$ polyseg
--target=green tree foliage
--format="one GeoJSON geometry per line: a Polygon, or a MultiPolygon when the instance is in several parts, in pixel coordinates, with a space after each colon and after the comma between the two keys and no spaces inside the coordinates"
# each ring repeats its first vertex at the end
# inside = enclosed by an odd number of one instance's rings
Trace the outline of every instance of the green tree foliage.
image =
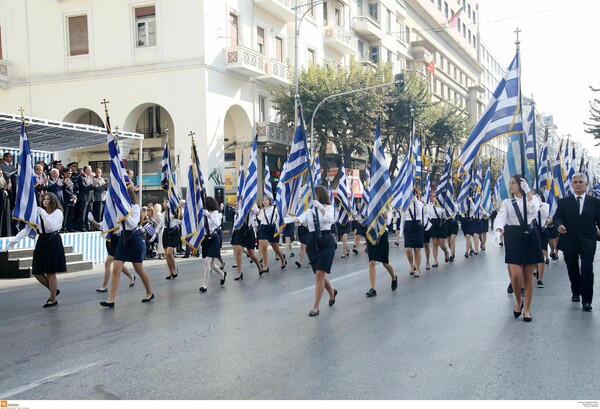
{"type": "MultiPolygon", "coordinates": [[[[595,140],[600,140],[600,99],[595,98],[593,102],[590,102],[590,123],[583,122],[588,127],[585,132],[592,135],[595,140]]],[[[590,89],[595,92],[599,92],[600,89],[595,89],[590,86],[590,89]]],[[[596,146],[600,145],[600,141],[594,145],[596,146]]]]}

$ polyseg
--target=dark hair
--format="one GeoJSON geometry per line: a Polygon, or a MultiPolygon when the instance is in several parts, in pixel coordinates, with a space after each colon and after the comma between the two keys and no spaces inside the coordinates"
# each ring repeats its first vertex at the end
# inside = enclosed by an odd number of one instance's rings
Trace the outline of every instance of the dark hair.
{"type": "Polygon", "coordinates": [[[321,204],[326,205],[331,205],[331,203],[329,197],[329,193],[327,189],[322,185],[317,185],[315,188],[315,192],[316,200],[318,200],[321,204]]]}
{"type": "Polygon", "coordinates": [[[127,190],[131,201],[132,206],[133,205],[138,204],[137,195],[135,191],[131,185],[127,190]]]}
{"type": "Polygon", "coordinates": [[[51,192],[47,192],[47,193],[43,195],[42,200],[47,197],[49,201],[48,205],[50,209],[50,213],[51,213],[58,209],[62,211],[64,211],[63,210],[62,206],[58,198],[55,194],[51,192]]]}
{"type": "Polygon", "coordinates": [[[271,197],[267,196],[263,196],[263,197],[262,201],[263,200],[267,199],[269,201],[269,205],[271,206],[273,205],[273,201],[271,197]]]}
{"type": "Polygon", "coordinates": [[[207,211],[211,212],[219,209],[219,206],[217,202],[213,197],[207,196],[205,199],[204,204],[207,211]]]}
{"type": "Polygon", "coordinates": [[[524,193],[521,188],[520,185],[521,179],[524,179],[522,174],[518,174],[518,173],[511,176],[511,179],[514,179],[518,186],[519,186],[519,190],[522,194],[524,193]]]}

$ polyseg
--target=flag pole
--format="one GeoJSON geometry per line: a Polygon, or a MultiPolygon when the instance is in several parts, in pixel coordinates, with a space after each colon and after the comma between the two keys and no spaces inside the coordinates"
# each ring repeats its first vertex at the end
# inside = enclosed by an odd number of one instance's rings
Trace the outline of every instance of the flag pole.
{"type": "MultiPolygon", "coordinates": [[[[536,190],[539,195],[540,189],[540,182],[538,174],[539,171],[538,166],[537,147],[536,134],[535,117],[536,119],[535,112],[535,103],[536,102],[532,102],[532,109],[533,113],[532,126],[533,127],[532,132],[533,143],[534,161],[534,174],[536,190]]],[[[533,101],[533,97],[532,100],[533,101]]]]}
{"type": "MultiPolygon", "coordinates": [[[[311,150],[307,147],[306,132],[304,132],[304,146],[307,152],[308,172],[308,177],[312,195],[313,200],[316,200],[314,181],[312,171],[312,159],[311,150]]],[[[315,218],[314,222],[317,235],[317,239],[322,237],[320,226],[319,210],[315,211],[315,218]]],[[[304,121],[302,105],[298,98],[298,104],[299,118],[302,122],[302,126],[306,129],[304,125],[304,121]]]]}
{"type": "MultiPolygon", "coordinates": [[[[516,35],[516,40],[515,42],[517,54],[518,74],[518,88],[519,110],[519,114],[521,117],[521,123],[523,123],[522,118],[522,104],[521,81],[521,70],[520,51],[520,47],[519,34],[521,30],[517,27],[515,31],[516,35]]],[[[525,179],[526,177],[527,161],[526,156],[524,139],[526,137],[524,131],[520,140],[520,149],[522,170],[522,174],[525,179]]]]}

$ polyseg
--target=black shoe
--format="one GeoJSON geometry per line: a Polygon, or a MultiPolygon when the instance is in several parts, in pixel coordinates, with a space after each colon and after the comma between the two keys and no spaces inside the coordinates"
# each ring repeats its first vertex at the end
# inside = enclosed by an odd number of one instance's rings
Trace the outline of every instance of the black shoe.
{"type": "Polygon", "coordinates": [[[207,287],[200,287],[199,291],[202,293],[206,293],[207,291],[207,287]]]}
{"type": "Polygon", "coordinates": [[[583,306],[582,307],[583,311],[590,312],[592,311],[592,308],[591,303],[583,303],[583,306]]]}
{"type": "Polygon", "coordinates": [[[396,278],[392,280],[391,284],[391,288],[393,292],[394,291],[397,289],[398,283],[398,278],[396,274],[396,278]]]}
{"type": "Polygon", "coordinates": [[[310,316],[308,317],[313,317],[319,315],[319,310],[315,311],[317,312],[311,310],[308,315],[310,316]]]}
{"type": "Polygon", "coordinates": [[[241,273],[239,277],[235,277],[234,280],[235,281],[243,280],[243,273],[241,273]]]}
{"type": "Polygon", "coordinates": [[[104,293],[108,292],[108,289],[106,288],[103,289],[99,288],[95,290],[96,292],[100,293],[104,293]]]}
{"type": "Polygon", "coordinates": [[[530,322],[532,321],[532,317],[530,316],[528,317],[524,315],[523,320],[526,322],[530,322]]]}
{"type": "Polygon", "coordinates": [[[430,267],[437,268],[439,264],[437,263],[435,264],[434,264],[430,267]]]}
{"type": "Polygon", "coordinates": [[[486,247],[482,245],[481,248],[482,251],[485,251],[486,249],[486,247]]]}
{"type": "Polygon", "coordinates": [[[579,302],[581,301],[580,296],[581,295],[573,295],[571,299],[573,303],[574,302],[579,302]]]}
{"type": "Polygon", "coordinates": [[[465,258],[469,258],[469,255],[467,251],[464,256],[465,258]]]}
{"type": "Polygon", "coordinates": [[[154,293],[152,293],[150,297],[146,299],[147,298],[144,298],[140,301],[143,303],[147,303],[151,301],[155,298],[154,293]]]}
{"type": "Polygon", "coordinates": [[[352,252],[357,255],[358,254],[360,253],[358,251],[355,247],[354,249],[353,247],[352,252]]]}
{"type": "Polygon", "coordinates": [[[110,303],[108,302],[103,301],[99,303],[101,306],[110,308],[114,308],[115,303],[113,302],[110,303]]]}
{"type": "Polygon", "coordinates": [[[174,278],[174,276],[172,275],[170,275],[164,278],[167,280],[170,280],[174,278]]]}
{"type": "Polygon", "coordinates": [[[521,315],[523,307],[523,302],[522,300],[521,305],[520,311],[517,311],[519,312],[513,310],[513,312],[515,319],[519,317],[521,315]]]}
{"type": "Polygon", "coordinates": [[[291,258],[295,257],[295,253],[291,252],[290,254],[290,258],[291,258]]]}
{"type": "Polygon", "coordinates": [[[301,263],[299,261],[295,261],[296,266],[299,268],[301,268],[301,263]]]}
{"type": "Polygon", "coordinates": [[[500,242],[499,245],[501,247],[503,247],[504,243],[503,245],[503,242],[500,242]]]}
{"type": "Polygon", "coordinates": [[[513,290],[512,283],[509,283],[508,287],[507,288],[507,293],[509,294],[513,294],[513,290]]]}
{"type": "Polygon", "coordinates": [[[538,277],[538,271],[535,271],[534,274],[533,274],[537,281],[538,277]]]}
{"type": "Polygon", "coordinates": [[[224,272],[223,271],[224,275],[223,279],[220,280],[220,285],[222,286],[224,285],[227,274],[228,273],[224,272]]]}
{"type": "MultiPolygon", "coordinates": [[[[56,306],[58,303],[58,301],[52,301],[49,299],[43,306],[43,308],[48,308],[56,306]]],[[[591,311],[591,307],[590,305],[590,309],[591,311]]]]}
{"type": "Polygon", "coordinates": [[[186,259],[190,257],[189,255],[184,255],[182,258],[186,259]]]}
{"type": "Polygon", "coordinates": [[[473,252],[475,251],[471,249],[469,253],[470,256],[471,254],[471,256],[476,254],[476,252],[473,252]]]}
{"type": "Polygon", "coordinates": [[[136,276],[133,276],[134,280],[133,282],[129,284],[130,289],[132,287],[134,287],[136,280],[136,276]]]}
{"type": "Polygon", "coordinates": [[[335,288],[334,291],[334,298],[332,301],[330,298],[329,302],[329,306],[333,306],[334,305],[336,301],[336,297],[338,293],[338,292],[335,288]]]}
{"type": "Polygon", "coordinates": [[[377,293],[375,289],[371,288],[366,294],[367,297],[373,297],[377,295],[377,293]]]}
{"type": "Polygon", "coordinates": [[[542,281],[541,280],[537,280],[536,287],[539,288],[544,288],[544,285],[542,281]]]}
{"type": "Polygon", "coordinates": [[[232,265],[232,268],[235,269],[237,268],[237,265],[232,265]]]}
{"type": "Polygon", "coordinates": [[[259,272],[259,276],[261,276],[265,273],[268,273],[269,272],[269,268],[265,269],[263,269],[263,270],[259,272]]]}
{"type": "Polygon", "coordinates": [[[454,254],[453,256],[450,256],[449,259],[450,262],[453,262],[455,258],[454,254]]]}

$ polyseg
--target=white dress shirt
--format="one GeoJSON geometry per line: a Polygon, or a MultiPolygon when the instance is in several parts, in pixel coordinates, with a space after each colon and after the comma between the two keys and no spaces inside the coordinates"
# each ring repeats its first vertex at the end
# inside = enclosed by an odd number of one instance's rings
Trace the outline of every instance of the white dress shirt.
{"type": "Polygon", "coordinates": [[[331,230],[331,225],[335,223],[335,213],[333,205],[324,205],[325,211],[324,216],[321,210],[311,208],[297,217],[298,221],[302,224],[308,227],[310,233],[315,231],[314,220],[315,214],[314,212],[318,211],[319,222],[321,231],[327,230],[331,230]]]}
{"type": "Polygon", "coordinates": [[[541,201],[540,205],[540,209],[539,209],[537,218],[540,228],[543,229],[545,228],[548,220],[549,212],[549,204],[541,201]]]}
{"type": "Polygon", "coordinates": [[[427,215],[424,210],[424,204],[419,200],[413,198],[413,203],[409,205],[409,210],[402,212],[401,221],[401,229],[403,229],[406,221],[421,221],[423,225],[427,225],[426,224],[428,220],[427,215]]]}
{"type": "MultiPolygon", "coordinates": [[[[494,230],[499,229],[503,230],[505,225],[516,226],[521,226],[512,203],[512,199],[504,199],[494,223],[494,230]]],[[[537,219],[538,212],[540,208],[540,201],[536,196],[532,196],[532,200],[526,202],[527,211],[526,220],[527,225],[535,219],[537,219]]],[[[522,198],[514,198],[522,216],[524,217],[523,206],[523,202],[522,198]]]]}
{"type": "MultiPolygon", "coordinates": [[[[45,233],[51,233],[59,231],[62,229],[63,220],[64,216],[62,212],[58,209],[54,210],[53,212],[49,214],[42,208],[38,206],[38,214],[41,218],[43,220],[45,233]]],[[[41,226],[40,227],[40,231],[42,231],[41,226]]]]}
{"type": "Polygon", "coordinates": [[[132,211],[131,216],[124,220],[125,226],[126,231],[131,231],[136,230],[140,221],[140,209],[139,205],[135,204],[133,205],[132,206],[132,211]]]}
{"type": "Polygon", "coordinates": [[[258,213],[258,218],[261,225],[265,226],[270,224],[273,225],[278,225],[279,218],[275,206],[270,206],[260,210],[258,213]]]}

